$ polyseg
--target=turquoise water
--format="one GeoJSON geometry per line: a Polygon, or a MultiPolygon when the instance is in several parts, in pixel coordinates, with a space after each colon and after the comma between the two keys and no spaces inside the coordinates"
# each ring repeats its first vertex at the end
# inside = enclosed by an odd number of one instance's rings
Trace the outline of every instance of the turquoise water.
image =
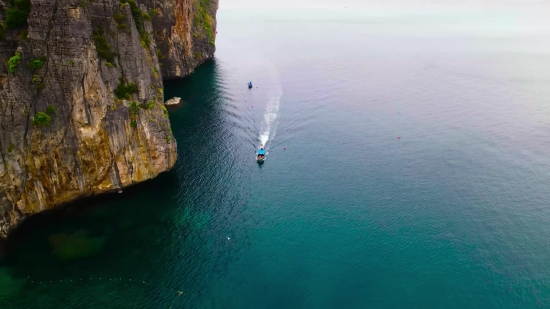
{"type": "Polygon", "coordinates": [[[443,11],[426,13],[340,11],[239,13],[220,10],[216,59],[203,65],[186,80],[165,83],[167,98],[180,95],[186,103],[169,116],[178,142],[179,159],[173,170],[145,183],[124,190],[123,194],[107,195],[75,203],[72,207],[28,220],[9,240],[6,259],[0,264],[0,308],[446,308],[546,308],[550,306],[550,190],[550,102],[550,27],[545,21],[532,18],[528,11],[443,11]],[[253,159],[260,140],[267,143],[268,157],[261,167],[253,159]],[[245,85],[251,79],[256,87],[249,91],[245,85]]]}

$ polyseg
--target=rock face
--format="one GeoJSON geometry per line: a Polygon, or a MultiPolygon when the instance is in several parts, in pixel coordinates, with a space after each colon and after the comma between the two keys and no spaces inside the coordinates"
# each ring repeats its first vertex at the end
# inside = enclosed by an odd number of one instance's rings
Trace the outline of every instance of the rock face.
{"type": "Polygon", "coordinates": [[[195,67],[214,55],[216,0],[160,0],[155,2],[127,0],[30,0],[28,9],[21,0],[10,3],[0,2],[0,146],[0,238],[24,217],[86,196],[113,191],[152,178],[173,166],[177,160],[176,144],[164,106],[162,79],[182,77],[192,72],[195,67]],[[21,21],[14,20],[13,9],[18,9],[28,15],[21,21]]]}
{"type": "Polygon", "coordinates": [[[172,79],[186,76],[191,73],[196,67],[214,56],[215,49],[216,21],[215,17],[218,6],[218,0],[158,0],[156,6],[159,13],[157,18],[152,18],[153,28],[155,29],[154,36],[159,48],[159,59],[162,66],[162,74],[164,79],[172,79]]]}

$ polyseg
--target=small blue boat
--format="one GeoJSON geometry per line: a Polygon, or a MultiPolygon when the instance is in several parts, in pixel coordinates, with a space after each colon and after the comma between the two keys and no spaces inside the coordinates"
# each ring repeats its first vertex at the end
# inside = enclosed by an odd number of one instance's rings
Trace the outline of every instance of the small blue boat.
{"type": "Polygon", "coordinates": [[[251,80],[248,84],[248,88],[250,89],[254,87],[253,86],[251,80]]]}
{"type": "Polygon", "coordinates": [[[265,159],[265,150],[263,146],[264,145],[261,145],[257,152],[257,159],[258,163],[260,163],[264,161],[265,159]]]}

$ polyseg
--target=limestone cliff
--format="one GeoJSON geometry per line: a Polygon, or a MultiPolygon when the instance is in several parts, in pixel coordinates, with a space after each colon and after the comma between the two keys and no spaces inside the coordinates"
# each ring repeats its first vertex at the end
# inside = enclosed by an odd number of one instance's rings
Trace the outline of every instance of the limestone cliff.
{"type": "Polygon", "coordinates": [[[217,0],[120,0],[11,0],[0,5],[0,238],[27,215],[39,212],[85,196],[111,191],[149,179],[171,168],[177,159],[176,144],[163,103],[162,79],[183,77],[214,54],[217,0]]]}
{"type": "Polygon", "coordinates": [[[195,68],[206,60],[214,56],[215,49],[216,21],[215,17],[218,6],[218,0],[161,0],[162,4],[156,8],[159,13],[157,18],[152,18],[153,28],[155,29],[154,36],[158,46],[158,55],[162,70],[163,79],[171,79],[185,76],[193,72],[195,68]]]}

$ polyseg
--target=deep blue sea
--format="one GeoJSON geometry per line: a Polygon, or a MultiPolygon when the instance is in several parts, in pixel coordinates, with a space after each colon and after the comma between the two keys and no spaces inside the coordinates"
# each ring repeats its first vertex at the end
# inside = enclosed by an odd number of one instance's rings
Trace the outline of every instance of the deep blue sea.
{"type": "Polygon", "coordinates": [[[12,237],[6,259],[0,263],[0,308],[205,308],[250,309],[397,308],[550,308],[550,21],[533,5],[515,9],[407,10],[316,9],[248,11],[219,9],[216,57],[184,80],[165,82],[166,99],[179,95],[186,103],[169,115],[178,145],[179,160],[173,169],[155,179],[114,194],[80,201],[65,209],[29,219],[12,237]],[[263,166],[255,163],[255,151],[262,142],[269,152],[263,166]]]}

